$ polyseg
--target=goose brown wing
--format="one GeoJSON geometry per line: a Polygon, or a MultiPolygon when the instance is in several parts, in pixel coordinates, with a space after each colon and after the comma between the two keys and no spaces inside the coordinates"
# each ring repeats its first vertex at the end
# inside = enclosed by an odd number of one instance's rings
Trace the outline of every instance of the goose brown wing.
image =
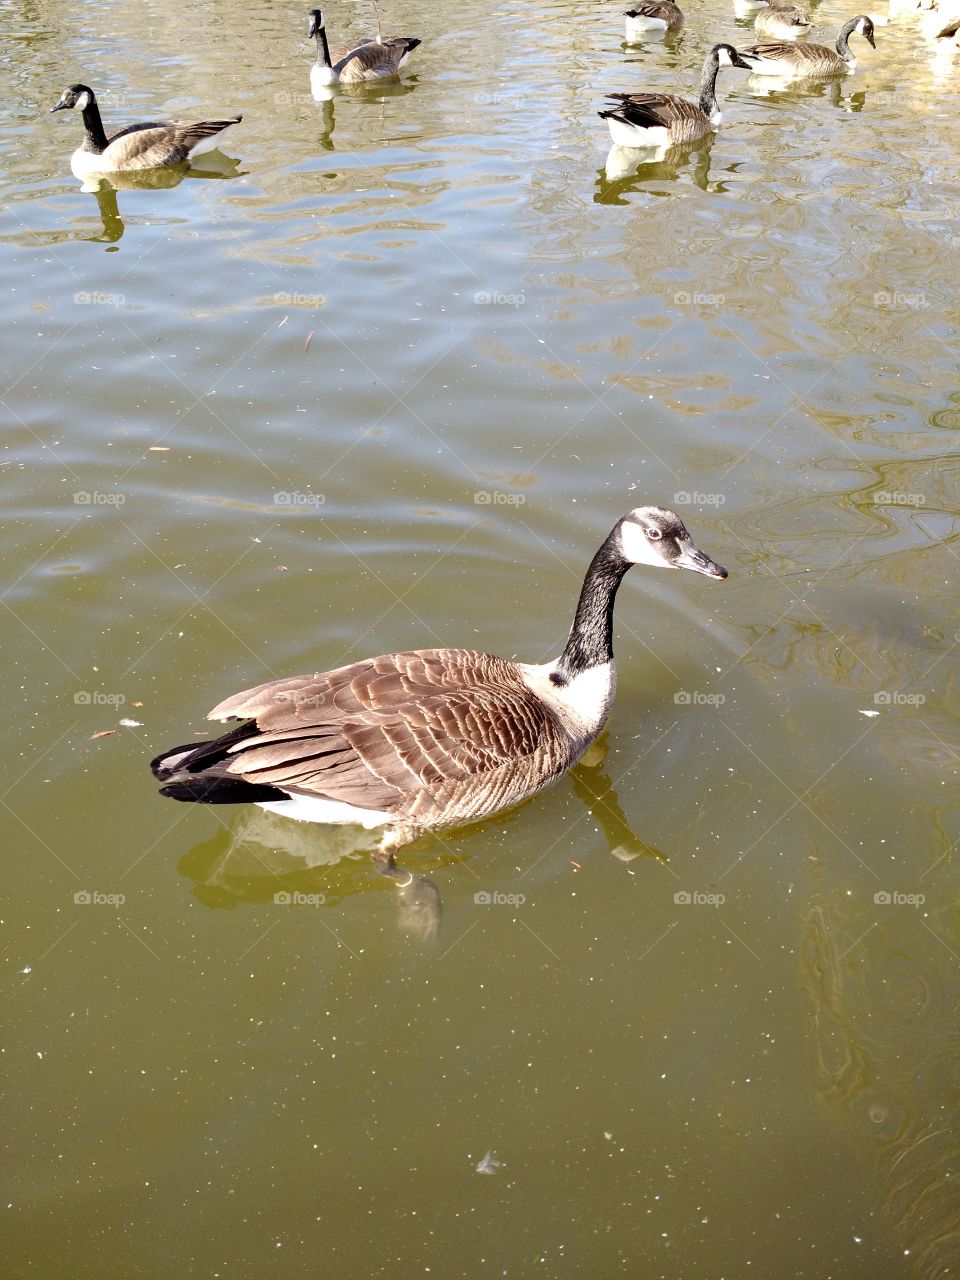
{"type": "Polygon", "coordinates": [[[227,771],[253,781],[368,808],[392,810],[410,796],[465,783],[534,754],[560,727],[553,714],[525,685],[513,663],[474,651],[441,649],[390,654],[324,673],[271,682],[229,698],[211,711],[209,719],[250,718],[258,731],[232,744],[227,771]]]}
{"type": "Polygon", "coordinates": [[[775,60],[784,58],[796,65],[819,65],[824,58],[838,60],[835,52],[821,45],[789,42],[763,42],[740,51],[742,56],[763,58],[775,60]]]}
{"type": "Polygon", "coordinates": [[[669,16],[676,6],[669,0],[644,0],[644,2],[635,4],[622,16],[634,18],[641,16],[654,17],[669,16]]]}
{"type": "Polygon", "coordinates": [[[628,123],[644,127],[662,127],[669,128],[677,123],[699,119],[701,115],[699,107],[680,96],[666,94],[644,93],[616,93],[607,95],[608,99],[618,104],[617,114],[622,116],[628,123]]]}
{"type": "Polygon", "coordinates": [[[340,69],[340,80],[362,79],[368,76],[394,74],[399,68],[401,59],[421,43],[420,39],[400,37],[385,40],[382,42],[368,41],[341,52],[336,59],[336,64],[340,69]]]}
{"type": "Polygon", "coordinates": [[[117,132],[109,140],[105,151],[122,162],[124,168],[150,168],[162,164],[168,164],[187,159],[192,149],[200,142],[219,133],[231,124],[238,123],[240,116],[227,120],[192,122],[151,122],[132,125],[117,132]]]}

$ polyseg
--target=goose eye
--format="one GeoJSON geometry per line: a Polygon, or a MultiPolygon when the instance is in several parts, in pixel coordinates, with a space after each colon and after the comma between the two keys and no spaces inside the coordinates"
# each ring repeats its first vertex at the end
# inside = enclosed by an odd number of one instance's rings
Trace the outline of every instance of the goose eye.
{"type": "Polygon", "coordinates": [[[662,536],[662,532],[656,528],[651,528],[646,531],[646,536],[652,540],[659,540],[662,536]]]}

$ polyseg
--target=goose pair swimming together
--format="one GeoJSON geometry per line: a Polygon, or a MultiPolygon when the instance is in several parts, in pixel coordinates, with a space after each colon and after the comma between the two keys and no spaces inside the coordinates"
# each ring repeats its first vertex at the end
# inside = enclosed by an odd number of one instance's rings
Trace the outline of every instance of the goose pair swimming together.
{"type": "Polygon", "coordinates": [[[209,713],[208,720],[243,722],[216,739],[174,747],[152,761],[153,774],[164,784],[161,793],[176,800],[218,804],[252,802],[269,811],[322,824],[355,824],[383,832],[375,860],[382,871],[392,871],[395,850],[424,832],[484,818],[538,793],[572,767],[599,735],[614,698],[613,609],[620,582],[633,564],[685,569],[721,580],[728,572],[697,547],[677,514],[657,506],[634,508],[618,520],[592,560],[585,577],[567,643],[557,660],[535,666],[467,649],[432,649],[394,653],[323,672],[271,681],[225,699],[209,713]]]}
{"type": "Polygon", "coordinates": [[[722,119],[716,95],[716,83],[721,67],[734,67],[757,74],[793,78],[822,78],[845,73],[856,68],[856,59],[848,45],[849,37],[855,31],[860,32],[872,47],[876,47],[873,22],[865,15],[857,15],[844,24],[839,33],[835,50],[817,44],[761,43],[739,51],[729,43],[718,43],[710,49],[703,65],[698,103],[694,103],[678,95],[660,92],[614,93],[605,95],[615,106],[598,113],[606,120],[613,145],[628,149],[665,149],[694,142],[717,129],[722,119]]]}
{"type": "MultiPolygon", "coordinates": [[[[243,118],[239,115],[222,120],[145,122],[129,125],[110,136],[106,135],[95,93],[89,86],[79,83],[66,87],[51,111],[79,108],[84,123],[84,140],[71,159],[72,172],[82,180],[92,176],[177,166],[219,146],[219,134],[243,118]]],[[[377,35],[340,52],[332,63],[322,13],[318,8],[310,12],[309,35],[317,40],[317,61],[311,69],[311,83],[315,92],[334,84],[384,80],[397,77],[408,56],[422,41],[407,37],[382,39],[379,7],[374,3],[377,22],[377,35]]]]}

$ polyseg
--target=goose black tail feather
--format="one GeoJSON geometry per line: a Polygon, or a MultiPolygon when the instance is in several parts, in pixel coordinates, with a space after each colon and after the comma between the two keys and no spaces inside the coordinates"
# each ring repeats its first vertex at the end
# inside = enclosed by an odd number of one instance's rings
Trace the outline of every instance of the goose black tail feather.
{"type": "Polygon", "coordinates": [[[201,775],[169,783],[160,789],[160,794],[179,801],[213,804],[253,803],[268,800],[290,800],[289,794],[269,785],[251,783],[242,778],[231,776],[209,776],[201,775]]]}
{"type": "Polygon", "coordinates": [[[196,774],[212,768],[226,760],[233,745],[259,732],[255,721],[248,721],[218,738],[202,742],[193,742],[169,749],[151,761],[150,767],[157,780],[166,781],[185,773],[196,774]]]}

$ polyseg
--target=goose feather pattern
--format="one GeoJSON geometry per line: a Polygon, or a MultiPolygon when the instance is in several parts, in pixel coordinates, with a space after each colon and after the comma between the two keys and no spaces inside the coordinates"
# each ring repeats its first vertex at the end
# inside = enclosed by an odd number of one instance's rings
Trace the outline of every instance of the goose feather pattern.
{"type": "Polygon", "coordinates": [[[81,177],[94,173],[141,171],[177,165],[216,146],[219,134],[243,118],[239,115],[227,119],[189,122],[178,121],[137,123],[123,128],[108,137],[105,132],[95,94],[88,86],[77,84],[65,89],[51,111],[77,108],[81,110],[85,130],[84,141],[71,158],[71,166],[76,176],[81,177]]]}
{"type": "Polygon", "coordinates": [[[835,50],[818,44],[765,42],[742,50],[742,56],[754,72],[760,74],[800,78],[843,74],[855,70],[857,63],[856,57],[849,48],[849,37],[855,31],[859,31],[871,46],[875,48],[874,24],[867,15],[857,15],[846,22],[839,32],[835,50]]]}
{"type": "Polygon", "coordinates": [[[379,11],[378,16],[378,34],[376,39],[365,40],[341,50],[332,59],[321,9],[313,9],[309,15],[308,38],[315,38],[317,43],[317,58],[311,69],[311,83],[315,92],[340,83],[359,83],[396,78],[411,52],[422,44],[419,38],[403,37],[382,38],[379,31],[379,11]]]}
{"type": "Polygon", "coordinates": [[[244,722],[215,740],[176,747],[155,758],[151,766],[164,794],[178,800],[211,803],[253,802],[296,818],[386,827],[381,857],[424,831],[483,818],[539,792],[571,767],[600,733],[615,693],[612,635],[613,603],[622,578],[633,563],[689,569],[718,579],[727,573],[694,544],[678,515],[660,507],[641,507],[621,518],[595,555],[585,577],[568,641],[559,659],[531,666],[470,649],[442,648],[399,652],[364,660],[329,671],[270,681],[225,699],[209,713],[208,720],[244,722]]]}
{"type": "Polygon", "coordinates": [[[702,68],[698,104],[678,95],[658,92],[606,93],[607,100],[619,105],[599,113],[607,122],[612,142],[618,147],[641,149],[653,146],[661,148],[693,142],[709,134],[720,124],[721,116],[716,96],[716,82],[720,68],[726,66],[750,70],[752,65],[743,60],[732,45],[720,42],[709,50],[702,68]]]}

